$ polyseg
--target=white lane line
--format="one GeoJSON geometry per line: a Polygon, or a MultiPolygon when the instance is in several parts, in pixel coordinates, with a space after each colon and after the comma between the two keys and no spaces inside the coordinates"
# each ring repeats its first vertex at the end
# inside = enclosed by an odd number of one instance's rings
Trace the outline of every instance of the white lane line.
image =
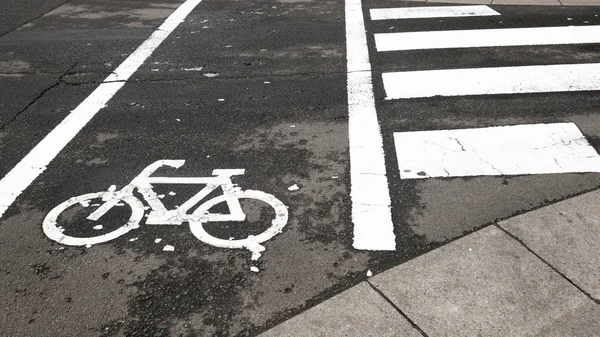
{"type": "Polygon", "coordinates": [[[361,0],[345,0],[347,63],[348,72],[347,79],[349,122],[349,140],[352,208],[352,220],[354,224],[354,248],[368,250],[395,250],[395,238],[390,206],[390,198],[386,173],[382,138],[376,113],[368,51],[361,0]]]}
{"type": "Polygon", "coordinates": [[[574,123],[555,123],[493,127],[487,128],[409,132],[393,133],[401,179],[417,179],[437,177],[448,177],[518,175],[562,173],[600,172],[600,157],[574,123]]]}
{"type": "Polygon", "coordinates": [[[107,103],[124,84],[129,78],[167,37],[187,16],[202,0],[187,0],[171,14],[157,30],[146,40],[110,75],[81,103],[58,125],[23,158],[0,182],[0,218],[23,191],[45,170],[47,166],[56,156],[96,114],[100,110],[105,107],[107,103]]]}
{"type": "Polygon", "coordinates": [[[433,70],[385,73],[382,76],[387,99],[398,99],[423,97],[477,95],[530,93],[584,91],[600,90],[600,63],[584,64],[550,65],[486,68],[433,70]]]}
{"type": "Polygon", "coordinates": [[[485,5],[473,5],[471,6],[450,6],[428,7],[416,7],[394,8],[386,8],[370,9],[371,20],[411,19],[426,18],[459,17],[482,16],[495,16],[501,14],[485,5]]]}
{"type": "Polygon", "coordinates": [[[432,31],[375,34],[376,49],[380,52],[389,51],[420,50],[425,49],[460,48],[540,45],[600,43],[600,26],[567,26],[563,27],[512,28],[498,29],[432,31]]]}

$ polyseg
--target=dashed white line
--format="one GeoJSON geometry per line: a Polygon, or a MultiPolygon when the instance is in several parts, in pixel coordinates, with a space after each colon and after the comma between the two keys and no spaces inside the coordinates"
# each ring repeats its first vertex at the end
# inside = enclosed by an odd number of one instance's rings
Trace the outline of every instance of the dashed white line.
{"type": "Polygon", "coordinates": [[[376,49],[380,52],[389,51],[419,50],[426,49],[459,48],[494,47],[505,46],[553,45],[562,44],[575,44],[600,43],[600,26],[566,26],[564,27],[545,27],[467,30],[432,31],[388,33],[375,34],[376,49]]]}
{"type": "Polygon", "coordinates": [[[520,175],[562,173],[600,172],[600,157],[574,123],[555,123],[547,124],[517,125],[485,128],[407,132],[394,133],[394,139],[401,179],[417,179],[437,177],[447,177],[520,175]]]}
{"type": "Polygon", "coordinates": [[[507,67],[435,70],[386,73],[382,74],[387,99],[416,98],[422,97],[447,96],[538,93],[549,92],[586,91],[600,90],[600,63],[583,64],[551,65],[507,67]]]}
{"type": "Polygon", "coordinates": [[[187,16],[202,0],[187,0],[171,14],[157,30],[147,39],[110,75],[78,106],[22,159],[0,182],[0,218],[22,192],[45,170],[47,166],[56,156],[96,114],[100,110],[105,107],[107,103],[132,75],[154,51],[179,25],[187,16]]]}
{"type": "Polygon", "coordinates": [[[361,0],[345,0],[347,59],[347,66],[348,72],[347,79],[349,122],[349,137],[352,213],[352,219],[354,226],[354,240],[353,245],[356,249],[373,250],[395,250],[395,238],[390,206],[390,198],[384,156],[382,138],[378,122],[373,94],[372,79],[361,0]]]}
{"type": "Polygon", "coordinates": [[[371,20],[411,19],[428,18],[457,17],[484,16],[495,16],[501,14],[487,6],[483,5],[473,5],[471,6],[447,6],[425,7],[384,8],[370,9],[371,20]]]}

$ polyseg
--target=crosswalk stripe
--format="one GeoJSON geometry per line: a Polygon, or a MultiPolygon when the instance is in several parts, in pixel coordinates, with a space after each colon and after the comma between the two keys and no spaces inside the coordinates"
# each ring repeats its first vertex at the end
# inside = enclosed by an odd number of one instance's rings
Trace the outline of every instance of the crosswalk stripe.
{"type": "Polygon", "coordinates": [[[350,171],[352,210],[352,219],[354,226],[354,238],[353,247],[357,249],[370,250],[395,250],[396,244],[390,206],[391,203],[386,173],[383,143],[376,112],[372,83],[372,79],[361,0],[345,0],[347,63],[347,91],[348,95],[350,171]]]}
{"type": "Polygon", "coordinates": [[[387,99],[400,99],[424,97],[503,94],[555,92],[600,90],[600,63],[591,63],[587,64],[547,65],[485,68],[435,70],[383,73],[382,77],[387,99]]]}
{"type": "Polygon", "coordinates": [[[370,9],[371,20],[411,19],[424,18],[460,17],[477,16],[493,16],[501,14],[485,5],[474,5],[472,6],[449,6],[427,7],[390,8],[386,8],[370,9]]]}
{"type": "Polygon", "coordinates": [[[401,179],[416,179],[438,177],[447,177],[516,175],[587,172],[600,172],[600,156],[589,144],[575,124],[570,123],[519,125],[472,129],[422,131],[394,133],[394,138],[401,179]]]}
{"type": "Polygon", "coordinates": [[[375,40],[376,48],[378,52],[431,49],[460,48],[543,45],[570,44],[600,43],[600,26],[567,26],[561,27],[510,28],[498,29],[459,30],[439,31],[404,32],[396,33],[383,33],[375,34],[375,40]]]}

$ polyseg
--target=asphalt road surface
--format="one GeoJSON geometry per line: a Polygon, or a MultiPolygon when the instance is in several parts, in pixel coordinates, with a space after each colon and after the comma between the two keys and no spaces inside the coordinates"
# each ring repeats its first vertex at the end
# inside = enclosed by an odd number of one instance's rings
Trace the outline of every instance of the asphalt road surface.
{"type": "MultiPolygon", "coordinates": [[[[65,147],[43,139],[100,87],[109,88],[123,80],[105,81],[183,2],[76,0],[0,3],[0,151],[0,175],[10,187],[21,179],[14,167],[36,172],[33,180],[7,208],[0,221],[0,336],[254,336],[383,270],[402,263],[500,219],[600,187],[600,175],[574,170],[550,174],[516,171],[474,175],[450,173],[439,178],[420,170],[414,178],[403,178],[394,134],[424,131],[489,128],[496,126],[574,124],[594,150],[600,149],[600,95],[595,91],[441,95],[394,98],[383,80],[384,73],[501,67],[591,64],[600,60],[600,45],[592,43],[503,46],[378,51],[374,34],[430,31],[600,25],[599,10],[580,7],[489,6],[500,15],[435,18],[373,20],[369,9],[420,6],[424,3],[367,0],[362,5],[375,107],[382,139],[396,250],[366,250],[354,248],[353,198],[360,197],[352,186],[349,139],[363,134],[349,134],[345,5],[343,1],[201,1],[176,27],[79,132],[67,125],[65,147]],[[245,221],[226,221],[215,214],[233,211],[223,202],[195,213],[195,220],[176,212],[207,183],[215,189],[196,205],[224,193],[239,197],[245,221]],[[277,221],[284,221],[282,231],[263,243],[265,249],[256,260],[260,246],[223,248],[276,227],[277,221]],[[182,167],[159,167],[152,176],[172,178],[161,181],[135,180],[148,165],[163,160],[186,160],[182,167]],[[19,165],[38,144],[50,144],[30,160],[36,163],[48,152],[56,151],[45,169],[19,165]],[[214,169],[241,169],[230,180],[194,181],[184,177],[212,177],[214,169]],[[133,196],[144,204],[113,195],[127,186],[138,187],[133,196]],[[96,221],[86,218],[111,200],[118,200],[96,221]],[[91,241],[91,237],[107,238],[121,227],[127,231],[107,242],[91,241]],[[50,212],[69,199],[73,203],[61,212],[50,212]],[[76,200],[70,198],[101,191],[108,192],[76,200]],[[157,202],[175,212],[165,217],[157,202]],[[84,238],[73,247],[65,237],[84,238]]],[[[452,88],[466,82],[464,74],[458,73],[442,87],[452,88]]],[[[565,143],[558,137],[551,144],[565,143]]]]}

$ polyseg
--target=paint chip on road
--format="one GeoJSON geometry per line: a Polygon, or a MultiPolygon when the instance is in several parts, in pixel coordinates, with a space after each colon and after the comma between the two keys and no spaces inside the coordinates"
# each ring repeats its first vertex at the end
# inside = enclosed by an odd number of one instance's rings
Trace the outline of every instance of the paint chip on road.
{"type": "Polygon", "coordinates": [[[175,250],[174,246],[170,245],[166,245],[163,247],[163,251],[173,251],[175,250]]]}
{"type": "Polygon", "coordinates": [[[574,123],[555,123],[553,124],[538,124],[466,129],[409,132],[393,133],[401,179],[418,179],[440,177],[495,176],[564,173],[600,172],[600,157],[574,123]]]}
{"type": "Polygon", "coordinates": [[[257,267],[253,266],[252,267],[251,265],[250,270],[256,273],[260,271],[259,270],[257,267]]]}
{"type": "Polygon", "coordinates": [[[300,189],[298,185],[296,184],[289,186],[288,189],[290,191],[296,191],[300,189]]]}

